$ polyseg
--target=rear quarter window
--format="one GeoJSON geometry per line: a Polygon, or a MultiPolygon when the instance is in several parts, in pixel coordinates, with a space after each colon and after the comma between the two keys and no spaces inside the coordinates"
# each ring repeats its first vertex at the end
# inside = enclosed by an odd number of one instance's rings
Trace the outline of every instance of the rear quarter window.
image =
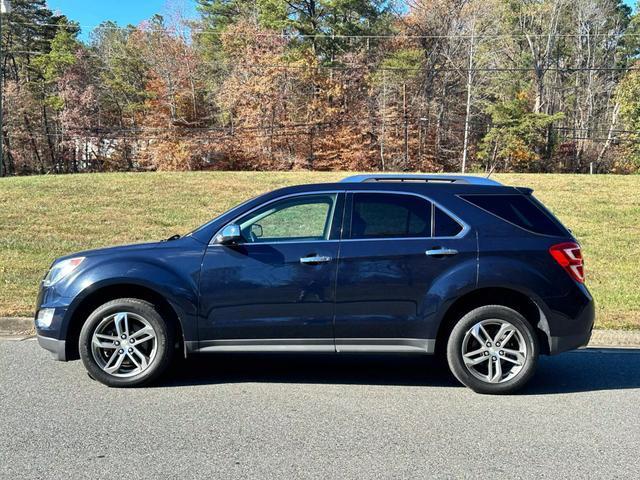
{"type": "Polygon", "coordinates": [[[438,207],[434,207],[434,237],[455,237],[464,229],[461,225],[438,207]]]}
{"type": "Polygon", "coordinates": [[[518,194],[479,194],[477,195],[461,195],[460,197],[472,204],[508,222],[528,231],[539,234],[554,236],[562,236],[567,235],[565,231],[527,196],[518,194]]]}

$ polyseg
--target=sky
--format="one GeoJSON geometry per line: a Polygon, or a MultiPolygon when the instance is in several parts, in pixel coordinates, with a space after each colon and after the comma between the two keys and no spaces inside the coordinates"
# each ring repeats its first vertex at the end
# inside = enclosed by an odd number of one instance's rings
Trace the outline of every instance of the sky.
{"type": "MultiPolygon", "coordinates": [[[[111,20],[122,26],[129,24],[135,25],[149,18],[154,14],[166,11],[169,5],[183,5],[185,14],[191,17],[196,15],[195,0],[47,0],[48,7],[52,10],[58,12],[79,23],[82,28],[81,38],[86,40],[93,27],[106,20],[111,20]]],[[[624,0],[629,6],[635,6],[636,0],[624,0]]]]}
{"type": "Polygon", "coordinates": [[[95,26],[106,20],[111,20],[122,26],[130,24],[137,25],[142,21],[150,18],[153,14],[166,12],[168,7],[172,5],[183,5],[185,14],[191,17],[196,15],[195,0],[63,0],[47,0],[48,8],[55,12],[63,14],[80,24],[82,31],[80,37],[86,41],[90,32],[95,26]]]}

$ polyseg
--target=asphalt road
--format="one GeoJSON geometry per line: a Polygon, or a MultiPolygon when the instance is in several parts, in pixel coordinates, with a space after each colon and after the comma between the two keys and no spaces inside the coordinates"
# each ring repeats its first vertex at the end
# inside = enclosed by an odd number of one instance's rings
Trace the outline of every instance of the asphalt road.
{"type": "Polygon", "coordinates": [[[109,389],[88,378],[80,362],[57,363],[33,341],[0,341],[0,477],[5,478],[241,478],[415,478],[490,477],[498,479],[525,477],[560,478],[637,477],[640,467],[640,350],[586,350],[543,359],[531,385],[519,395],[499,397],[478,395],[457,385],[433,360],[416,357],[352,356],[206,356],[180,363],[157,387],[131,390],[109,389]]]}

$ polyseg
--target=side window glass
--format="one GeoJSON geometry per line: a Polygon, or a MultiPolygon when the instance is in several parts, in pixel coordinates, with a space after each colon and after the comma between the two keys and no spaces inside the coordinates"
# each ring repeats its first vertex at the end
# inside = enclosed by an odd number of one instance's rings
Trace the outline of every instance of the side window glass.
{"type": "Polygon", "coordinates": [[[459,223],[438,207],[434,207],[434,237],[454,237],[462,231],[463,227],[459,223]]]}
{"type": "Polygon", "coordinates": [[[560,236],[566,234],[528,195],[514,194],[475,194],[473,195],[462,195],[461,198],[494,215],[523,229],[539,234],[560,236]]]}
{"type": "Polygon", "coordinates": [[[249,243],[256,243],[276,241],[305,240],[319,240],[328,239],[336,196],[335,194],[319,194],[293,197],[272,203],[251,213],[239,221],[242,235],[245,241],[249,243]]]}
{"type": "Polygon", "coordinates": [[[414,238],[431,236],[431,203],[419,197],[411,195],[376,193],[356,193],[353,197],[353,203],[351,223],[351,238],[355,239],[378,238],[414,238]]]}

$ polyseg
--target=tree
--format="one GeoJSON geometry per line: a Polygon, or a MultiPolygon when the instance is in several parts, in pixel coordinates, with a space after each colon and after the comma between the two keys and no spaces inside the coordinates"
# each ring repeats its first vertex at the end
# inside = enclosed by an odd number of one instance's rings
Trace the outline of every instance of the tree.
{"type": "Polygon", "coordinates": [[[548,115],[529,110],[529,100],[526,93],[520,93],[515,98],[508,101],[492,104],[486,109],[491,118],[492,125],[489,131],[480,144],[479,158],[484,161],[486,170],[491,171],[497,168],[500,162],[504,171],[517,170],[541,171],[539,163],[540,157],[536,152],[537,148],[545,142],[545,131],[550,124],[562,118],[563,114],[548,115]]]}
{"type": "MultiPolygon", "coordinates": [[[[640,73],[638,69],[639,66],[637,62],[634,65],[636,69],[631,71],[626,74],[620,83],[615,93],[615,101],[618,106],[620,119],[623,126],[624,132],[622,136],[625,141],[623,150],[632,170],[636,170],[640,168],[640,73]]],[[[625,166],[618,161],[616,166],[622,170],[626,170],[625,166]]],[[[608,138],[610,144],[612,140],[608,138]]]]}

